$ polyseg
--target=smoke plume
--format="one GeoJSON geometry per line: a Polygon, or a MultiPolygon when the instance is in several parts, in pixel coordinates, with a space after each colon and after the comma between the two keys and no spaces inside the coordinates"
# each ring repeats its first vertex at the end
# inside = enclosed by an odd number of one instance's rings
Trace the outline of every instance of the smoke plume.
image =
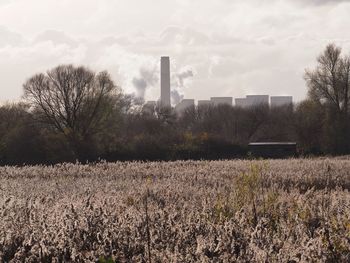
{"type": "Polygon", "coordinates": [[[185,80],[194,76],[194,74],[192,70],[191,69],[187,69],[187,70],[181,72],[177,74],[178,82],[180,87],[184,87],[185,81],[185,80]]]}
{"type": "Polygon", "coordinates": [[[172,104],[176,105],[182,101],[184,97],[184,95],[179,93],[179,91],[177,90],[172,90],[171,93],[171,98],[172,104]]]}
{"type": "Polygon", "coordinates": [[[139,72],[139,77],[134,77],[132,81],[132,83],[135,88],[137,97],[140,98],[144,99],[146,94],[147,88],[151,87],[157,84],[159,80],[157,68],[148,69],[146,68],[141,68],[139,72]]]}
{"type": "Polygon", "coordinates": [[[148,85],[146,81],[142,78],[133,78],[132,82],[134,87],[135,87],[136,92],[136,96],[140,98],[144,98],[145,96],[146,90],[148,85]]]}
{"type": "Polygon", "coordinates": [[[186,88],[186,82],[188,79],[193,77],[194,75],[193,71],[190,69],[186,68],[181,70],[173,76],[174,80],[172,84],[171,98],[172,104],[176,105],[181,102],[184,98],[183,90],[186,88]]]}

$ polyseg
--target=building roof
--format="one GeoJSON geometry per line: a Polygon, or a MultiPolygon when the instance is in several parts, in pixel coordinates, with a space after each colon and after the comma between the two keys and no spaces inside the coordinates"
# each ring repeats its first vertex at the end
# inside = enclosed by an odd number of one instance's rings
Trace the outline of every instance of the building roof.
{"type": "Polygon", "coordinates": [[[249,143],[250,146],[258,146],[262,145],[260,146],[267,145],[297,145],[297,143],[295,142],[256,142],[252,143],[249,143]]]}

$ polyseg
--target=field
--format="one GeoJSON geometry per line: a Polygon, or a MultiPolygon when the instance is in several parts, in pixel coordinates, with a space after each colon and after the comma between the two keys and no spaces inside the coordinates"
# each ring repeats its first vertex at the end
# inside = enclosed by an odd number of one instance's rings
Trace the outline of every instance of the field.
{"type": "Polygon", "coordinates": [[[350,262],[350,159],[333,159],[304,159],[257,161],[199,161],[159,163],[103,163],[87,165],[65,164],[52,167],[0,167],[0,262],[291,262],[350,262]]]}

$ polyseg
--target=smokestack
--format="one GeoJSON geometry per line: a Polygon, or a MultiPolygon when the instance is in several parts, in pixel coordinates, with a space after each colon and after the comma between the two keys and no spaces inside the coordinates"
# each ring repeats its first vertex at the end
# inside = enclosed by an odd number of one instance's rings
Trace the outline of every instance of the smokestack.
{"type": "Polygon", "coordinates": [[[161,57],[161,107],[171,107],[170,96],[170,61],[169,57],[161,57]]]}

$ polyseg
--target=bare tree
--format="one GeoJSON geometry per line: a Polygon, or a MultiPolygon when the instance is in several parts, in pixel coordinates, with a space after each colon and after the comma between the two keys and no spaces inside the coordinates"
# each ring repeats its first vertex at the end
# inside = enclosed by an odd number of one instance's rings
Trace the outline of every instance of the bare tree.
{"type": "Polygon", "coordinates": [[[309,98],[325,109],[326,109],[326,113],[324,117],[324,123],[323,127],[324,131],[324,140],[326,147],[326,151],[329,151],[333,153],[348,153],[350,149],[350,136],[349,103],[350,95],[349,91],[350,83],[350,56],[341,56],[341,49],[333,44],[329,44],[324,51],[319,57],[317,67],[313,70],[306,71],[305,77],[309,90],[309,98]]]}
{"type": "Polygon", "coordinates": [[[38,74],[29,79],[24,85],[24,97],[30,104],[34,110],[38,112],[41,120],[48,124],[57,131],[62,133],[73,142],[82,141],[99,132],[99,130],[107,120],[112,110],[115,99],[120,95],[119,90],[113,82],[107,72],[103,72],[96,74],[90,70],[84,67],[75,67],[71,65],[61,65],[45,73],[38,74]]]}
{"type": "Polygon", "coordinates": [[[317,59],[318,65],[314,70],[306,70],[305,79],[309,88],[309,97],[314,100],[331,105],[340,113],[348,114],[349,108],[349,102],[350,96],[349,92],[350,78],[350,57],[346,56],[341,56],[341,50],[342,49],[333,44],[329,44],[324,51],[317,59]]]}

